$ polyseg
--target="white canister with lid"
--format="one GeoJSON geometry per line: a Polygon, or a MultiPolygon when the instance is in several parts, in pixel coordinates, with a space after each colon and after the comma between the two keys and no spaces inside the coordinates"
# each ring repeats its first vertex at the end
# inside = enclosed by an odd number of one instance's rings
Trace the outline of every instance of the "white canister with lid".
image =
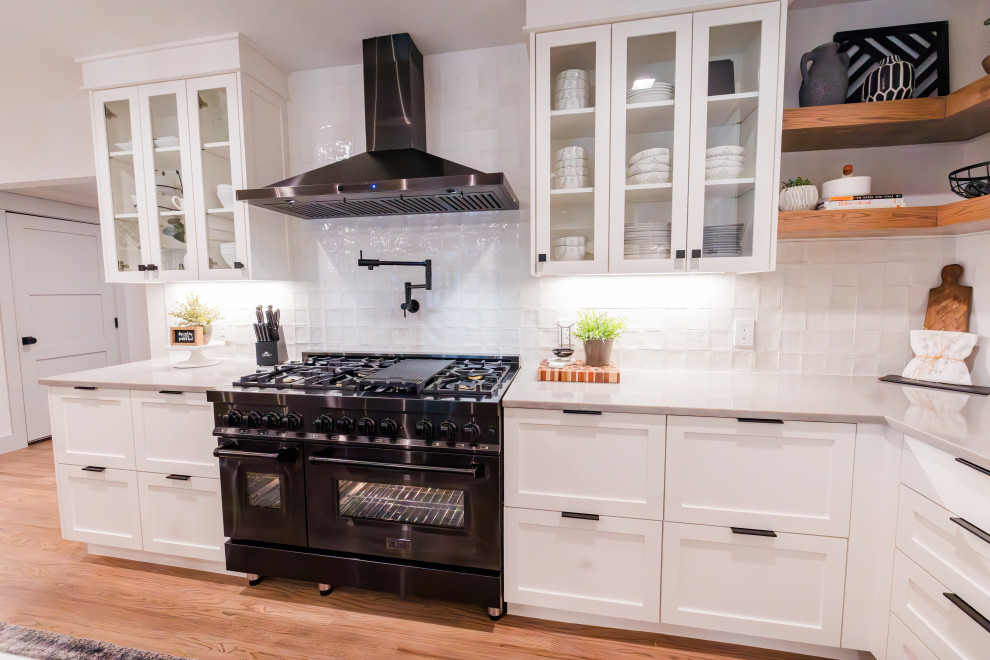
{"type": "Polygon", "coordinates": [[[853,170],[853,165],[845,165],[843,168],[843,175],[841,178],[825,181],[822,185],[822,190],[821,199],[826,200],[832,197],[842,197],[870,195],[872,179],[868,176],[852,176],[853,170]]]}

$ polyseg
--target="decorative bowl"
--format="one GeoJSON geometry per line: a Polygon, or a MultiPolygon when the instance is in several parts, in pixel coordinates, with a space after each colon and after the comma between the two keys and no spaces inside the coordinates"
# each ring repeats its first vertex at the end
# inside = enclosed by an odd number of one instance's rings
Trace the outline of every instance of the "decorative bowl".
{"type": "Polygon", "coordinates": [[[581,176],[586,177],[589,173],[589,168],[584,166],[578,167],[565,167],[554,168],[553,172],[553,176],[557,177],[566,176],[581,176]]]}
{"type": "Polygon", "coordinates": [[[556,79],[569,78],[577,78],[588,81],[589,77],[587,70],[577,69],[569,69],[561,71],[557,74],[556,79]]]}
{"type": "Polygon", "coordinates": [[[630,176],[627,175],[626,184],[629,185],[669,183],[671,180],[671,172],[649,172],[630,176]]]}
{"type": "Polygon", "coordinates": [[[579,78],[558,78],[553,85],[556,92],[568,89],[581,90],[585,90],[589,89],[589,83],[587,80],[579,78]]]}
{"type": "Polygon", "coordinates": [[[589,154],[587,149],[584,147],[574,145],[561,148],[556,151],[554,160],[559,161],[567,159],[587,159],[589,154]]]}
{"type": "Polygon", "coordinates": [[[705,179],[710,180],[733,179],[738,178],[742,175],[743,167],[716,167],[714,168],[706,168],[705,173],[705,179]]]}
{"type": "Polygon", "coordinates": [[[641,161],[627,168],[626,173],[627,177],[642,174],[656,172],[662,172],[667,173],[671,172],[671,166],[667,164],[646,163],[646,162],[641,161]]]}
{"type": "Polygon", "coordinates": [[[742,167],[745,162],[745,157],[721,156],[719,157],[712,157],[706,158],[705,164],[706,168],[729,167],[742,167]]]}
{"type": "Polygon", "coordinates": [[[553,249],[553,255],[554,259],[559,261],[576,260],[584,259],[586,254],[586,250],[584,246],[555,246],[553,249]]]}
{"type": "Polygon", "coordinates": [[[565,236],[554,239],[554,247],[563,246],[584,246],[586,243],[586,236],[565,236]]]}
{"type": "Polygon", "coordinates": [[[630,165],[646,158],[654,158],[667,157],[669,161],[670,150],[666,148],[661,148],[649,148],[638,152],[629,158],[628,162],[630,165]]]}
{"type": "Polygon", "coordinates": [[[950,189],[956,194],[965,198],[973,198],[990,194],[990,161],[964,167],[954,171],[949,174],[950,189]]]}
{"type": "Polygon", "coordinates": [[[705,153],[706,157],[717,156],[745,156],[746,150],[742,147],[730,145],[723,146],[718,146],[706,149],[705,153]]]}
{"type": "Polygon", "coordinates": [[[561,176],[551,178],[551,187],[555,189],[580,188],[589,187],[589,178],[585,176],[561,176]]]}
{"type": "Polygon", "coordinates": [[[572,98],[570,99],[563,99],[558,101],[554,101],[553,106],[553,110],[566,110],[583,109],[589,107],[589,103],[587,98],[572,98]]]}

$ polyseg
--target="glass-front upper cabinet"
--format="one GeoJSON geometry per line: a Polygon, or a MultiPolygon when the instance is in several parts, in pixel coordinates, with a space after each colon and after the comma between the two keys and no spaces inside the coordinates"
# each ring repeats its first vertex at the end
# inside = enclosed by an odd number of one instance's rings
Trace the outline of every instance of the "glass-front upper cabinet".
{"type": "Polygon", "coordinates": [[[610,48],[611,26],[605,25],[538,34],[535,38],[535,140],[534,205],[539,222],[534,223],[538,272],[549,274],[576,274],[605,272],[608,266],[608,205],[610,105],[610,48]]]}
{"type": "Polygon", "coordinates": [[[775,224],[778,169],[777,151],[780,5],[774,2],[693,14],[692,112],[688,246],[688,270],[731,272],[771,268],[770,257],[775,224]]]}
{"type": "Polygon", "coordinates": [[[684,15],[618,23],[612,26],[611,167],[608,271],[628,273],[659,272],[683,270],[687,238],[690,104],[692,15],[684,15]]]}

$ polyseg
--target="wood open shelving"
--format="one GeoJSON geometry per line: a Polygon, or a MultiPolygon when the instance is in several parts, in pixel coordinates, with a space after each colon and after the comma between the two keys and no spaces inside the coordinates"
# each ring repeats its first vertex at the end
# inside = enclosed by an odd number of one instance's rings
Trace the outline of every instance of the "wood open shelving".
{"type": "Polygon", "coordinates": [[[778,240],[797,239],[819,239],[873,237],[894,237],[963,234],[990,231],[990,195],[937,206],[845,210],[780,212],[778,218],[778,240]]]}
{"type": "Polygon", "coordinates": [[[860,103],[785,109],[783,113],[782,151],[787,152],[936,143],[968,140],[990,132],[990,76],[986,76],[944,97],[934,97],[871,103],[860,103]]]}

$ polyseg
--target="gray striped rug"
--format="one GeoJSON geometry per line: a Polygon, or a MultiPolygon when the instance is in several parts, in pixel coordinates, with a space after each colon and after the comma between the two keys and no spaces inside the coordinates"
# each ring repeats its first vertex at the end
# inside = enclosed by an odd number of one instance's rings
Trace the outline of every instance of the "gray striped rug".
{"type": "Polygon", "coordinates": [[[184,660],[175,656],[127,648],[102,642],[55,633],[30,629],[12,625],[0,623],[0,652],[20,657],[42,660],[111,660],[184,660]]]}

